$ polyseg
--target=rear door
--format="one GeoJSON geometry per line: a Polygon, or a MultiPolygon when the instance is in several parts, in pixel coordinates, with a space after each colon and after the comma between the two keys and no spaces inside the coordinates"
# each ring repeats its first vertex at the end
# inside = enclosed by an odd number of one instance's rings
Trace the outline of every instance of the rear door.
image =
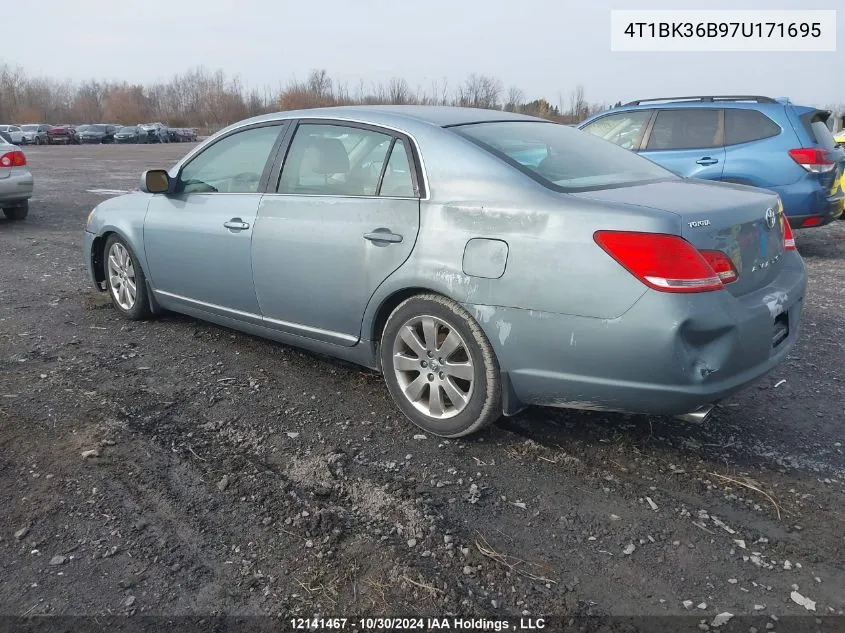
{"type": "Polygon", "coordinates": [[[711,180],[719,180],[722,175],[725,160],[724,135],[724,117],[723,110],[716,108],[676,108],[658,110],[643,140],[643,148],[641,154],[681,176],[711,180]]]}
{"type": "Polygon", "coordinates": [[[257,297],[266,326],[307,337],[348,346],[354,345],[359,339],[364,310],[377,287],[410,256],[419,230],[421,179],[410,138],[381,128],[336,122],[302,120],[293,134],[280,175],[260,204],[252,246],[252,267],[257,297]]]}

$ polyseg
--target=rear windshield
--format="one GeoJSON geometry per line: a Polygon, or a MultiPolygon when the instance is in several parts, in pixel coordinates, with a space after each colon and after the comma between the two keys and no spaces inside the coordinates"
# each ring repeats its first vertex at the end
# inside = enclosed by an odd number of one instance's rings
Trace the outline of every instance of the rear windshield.
{"type": "Polygon", "coordinates": [[[452,129],[551,189],[564,192],[569,192],[625,186],[659,180],[677,179],[676,175],[650,161],[612,143],[571,127],[549,122],[509,121],[461,125],[452,129]]]}

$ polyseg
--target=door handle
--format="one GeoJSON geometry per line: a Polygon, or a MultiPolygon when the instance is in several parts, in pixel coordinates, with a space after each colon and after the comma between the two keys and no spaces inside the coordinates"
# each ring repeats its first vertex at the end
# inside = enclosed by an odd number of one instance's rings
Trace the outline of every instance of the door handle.
{"type": "Polygon", "coordinates": [[[706,166],[711,165],[713,165],[719,162],[718,159],[713,158],[709,157],[704,157],[696,161],[697,164],[706,166]]]}
{"type": "Polygon", "coordinates": [[[404,236],[393,233],[386,229],[378,229],[374,231],[364,234],[363,238],[375,243],[381,242],[396,243],[402,242],[404,236]]]}
{"type": "Polygon", "coordinates": [[[239,231],[248,229],[250,225],[247,223],[242,221],[241,218],[233,218],[228,221],[223,223],[223,226],[228,229],[235,231],[239,231]]]}

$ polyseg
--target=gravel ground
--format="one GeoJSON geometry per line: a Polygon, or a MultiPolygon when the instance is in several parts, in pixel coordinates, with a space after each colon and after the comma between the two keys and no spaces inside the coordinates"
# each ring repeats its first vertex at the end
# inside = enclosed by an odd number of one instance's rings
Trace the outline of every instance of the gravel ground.
{"type": "Polygon", "coordinates": [[[719,613],[757,617],[845,614],[845,378],[842,373],[845,356],[845,222],[798,233],[798,246],[809,267],[810,286],[800,342],[787,362],[759,382],[722,404],[704,426],[654,418],[533,408],[463,442],[424,437],[397,412],[379,376],[358,368],[173,314],[140,324],[123,321],[86,279],[80,246],[85,216],[99,200],[135,186],[143,168],[172,165],[188,145],[47,147],[26,149],[38,186],[27,221],[0,225],[0,614],[75,614],[414,615],[510,616],[685,615],[711,626],[719,613]]]}

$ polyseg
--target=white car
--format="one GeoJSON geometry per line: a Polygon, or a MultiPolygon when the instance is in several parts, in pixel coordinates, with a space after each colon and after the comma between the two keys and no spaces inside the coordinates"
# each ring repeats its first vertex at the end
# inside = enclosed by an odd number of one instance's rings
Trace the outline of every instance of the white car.
{"type": "Polygon", "coordinates": [[[24,136],[23,130],[19,126],[11,125],[0,125],[0,132],[4,132],[11,138],[11,142],[17,145],[25,144],[27,141],[24,136]]]}
{"type": "Polygon", "coordinates": [[[6,217],[10,220],[23,220],[28,215],[28,200],[33,195],[34,187],[34,178],[27,166],[26,158],[22,150],[17,146],[0,139],[0,207],[6,217]]]}

